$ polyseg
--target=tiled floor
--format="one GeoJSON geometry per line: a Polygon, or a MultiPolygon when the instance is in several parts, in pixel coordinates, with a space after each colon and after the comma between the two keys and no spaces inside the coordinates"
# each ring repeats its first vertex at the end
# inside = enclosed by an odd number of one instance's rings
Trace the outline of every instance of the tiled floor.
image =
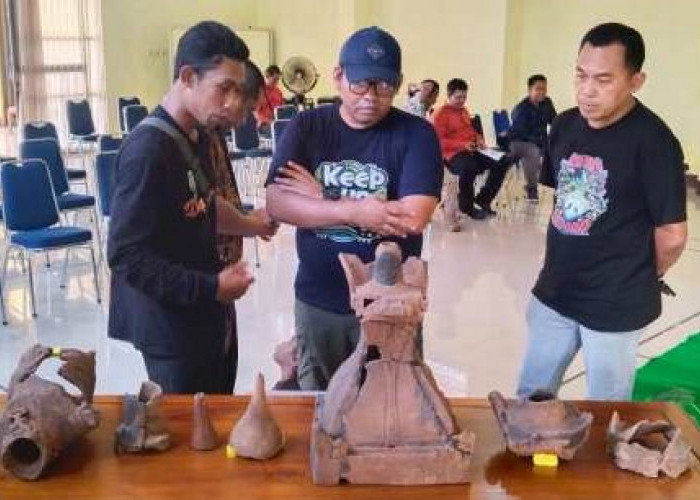
{"type": "MultiPolygon", "coordinates": [[[[484,396],[494,388],[512,395],[524,345],[526,304],[543,256],[545,226],[552,196],[537,206],[514,201],[509,208],[500,208],[503,216],[484,222],[465,221],[463,233],[446,232],[440,213],[436,214],[425,255],[429,260],[429,310],[425,323],[425,355],[443,389],[450,395],[484,396]]],[[[146,374],[140,355],[129,346],[106,338],[107,307],[96,303],[87,256],[72,265],[67,290],[61,290],[58,285],[62,254],[52,254],[52,267],[46,269],[43,256],[35,257],[35,267],[39,318],[31,319],[25,276],[17,265],[12,267],[4,287],[11,326],[0,327],[0,384],[6,384],[20,354],[33,343],[96,349],[98,354],[98,393],[134,392],[146,374]]],[[[274,345],[292,335],[293,279],[296,261],[292,228],[283,227],[274,242],[261,243],[261,267],[256,270],[256,283],[238,305],[240,357],[236,392],[250,391],[255,374],[261,370],[271,384],[279,374],[271,356],[274,345]]],[[[698,200],[692,195],[690,203],[690,245],[679,263],[668,275],[668,281],[678,294],[677,298],[664,298],[664,312],[661,318],[647,328],[640,351],[639,363],[670,348],[690,333],[700,330],[700,304],[695,287],[700,280],[700,241],[698,200]]],[[[564,397],[584,397],[585,385],[581,362],[577,358],[566,376],[572,380],[561,391],[564,397]]],[[[250,240],[246,245],[248,260],[253,261],[253,246],[250,240]]],[[[108,279],[103,269],[101,279],[106,294],[108,279]]]]}

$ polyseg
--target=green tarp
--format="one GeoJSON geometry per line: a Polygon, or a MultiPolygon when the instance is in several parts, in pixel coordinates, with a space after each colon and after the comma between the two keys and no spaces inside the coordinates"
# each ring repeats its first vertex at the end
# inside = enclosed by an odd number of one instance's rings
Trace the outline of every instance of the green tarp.
{"type": "Polygon", "coordinates": [[[700,333],[696,333],[680,344],[663,354],[651,360],[637,370],[633,397],[633,401],[676,401],[700,426],[700,333]]]}

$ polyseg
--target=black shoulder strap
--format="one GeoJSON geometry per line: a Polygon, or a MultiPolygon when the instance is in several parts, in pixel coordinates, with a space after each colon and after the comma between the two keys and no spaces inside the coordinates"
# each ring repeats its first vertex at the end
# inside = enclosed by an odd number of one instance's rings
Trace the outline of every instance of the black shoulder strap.
{"type": "Polygon", "coordinates": [[[211,186],[209,180],[203,170],[199,160],[193,152],[187,139],[177,128],[161,118],[151,115],[142,120],[138,126],[150,126],[158,129],[165,133],[175,141],[179,148],[181,153],[188,164],[200,195],[205,197],[208,195],[211,186]]]}

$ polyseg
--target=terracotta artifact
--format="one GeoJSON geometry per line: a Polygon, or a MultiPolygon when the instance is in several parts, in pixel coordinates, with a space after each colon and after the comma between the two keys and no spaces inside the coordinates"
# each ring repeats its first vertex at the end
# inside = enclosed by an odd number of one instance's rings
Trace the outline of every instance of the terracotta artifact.
{"type": "Polygon", "coordinates": [[[331,380],[325,396],[318,396],[311,438],[311,469],[314,483],[329,485],[345,480],[351,483],[378,484],[439,484],[468,482],[468,471],[475,439],[474,434],[458,428],[453,416],[429,369],[421,360],[415,345],[415,336],[426,309],[427,270],[425,262],[411,257],[402,265],[400,248],[394,243],[382,243],[377,247],[375,263],[365,264],[354,255],[341,255],[340,259],[348,280],[352,306],[361,321],[361,338],[355,351],[339,368],[331,380]]]}
{"type": "Polygon", "coordinates": [[[162,396],[162,391],[159,385],[151,381],[144,381],[138,395],[125,395],[123,405],[123,421],[117,428],[115,434],[115,453],[125,452],[136,453],[146,451],[163,451],[169,448],[171,440],[166,428],[165,422],[159,411],[160,400],[162,396]]]}
{"type": "Polygon", "coordinates": [[[680,438],[680,430],[671,424],[663,420],[652,422],[644,420],[630,426],[620,420],[618,413],[614,411],[609,426],[607,436],[608,451],[619,468],[639,473],[647,477],[657,477],[660,471],[665,473],[668,477],[676,478],[689,468],[691,447],[680,438]],[[656,447],[651,440],[647,442],[648,446],[644,446],[642,442],[652,434],[659,434],[664,437],[656,447]]]}
{"type": "Polygon", "coordinates": [[[245,413],[233,428],[230,434],[229,443],[237,456],[261,460],[272,458],[281,451],[285,443],[285,437],[271,413],[267,404],[264,389],[264,379],[262,374],[258,374],[255,389],[245,413]]]}
{"type": "Polygon", "coordinates": [[[95,383],[95,353],[70,349],[58,350],[37,344],[24,353],[10,381],[5,409],[0,419],[0,456],[4,467],[17,477],[27,480],[37,480],[50,462],[54,460],[67,445],[99,425],[99,417],[92,405],[95,383]],[[80,391],[79,395],[70,394],[59,384],[46,380],[34,374],[41,363],[51,356],[58,356],[63,362],[57,373],[80,391]]]}
{"type": "Polygon", "coordinates": [[[201,392],[194,395],[193,416],[193,427],[190,446],[194,449],[200,451],[206,451],[215,449],[219,444],[219,440],[210,418],[209,412],[204,393],[201,392]]]}
{"type": "Polygon", "coordinates": [[[539,453],[556,454],[560,459],[570,460],[587,439],[593,419],[592,413],[578,411],[572,404],[555,398],[550,392],[535,392],[528,398],[515,401],[506,401],[498,391],[492,391],[488,397],[505,438],[508,449],[519,456],[529,456],[539,453]]]}

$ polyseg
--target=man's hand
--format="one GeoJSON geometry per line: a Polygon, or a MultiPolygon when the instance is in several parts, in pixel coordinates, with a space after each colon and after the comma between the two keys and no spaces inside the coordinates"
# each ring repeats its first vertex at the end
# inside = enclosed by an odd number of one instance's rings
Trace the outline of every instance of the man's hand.
{"type": "Polygon", "coordinates": [[[323,199],[323,188],[320,182],[303,166],[289,160],[286,167],[282,167],[278,170],[279,174],[275,179],[275,183],[284,190],[290,192],[318,199],[323,199]]]}
{"type": "Polygon", "coordinates": [[[356,207],[353,224],[384,236],[396,236],[405,237],[407,234],[415,232],[415,228],[411,225],[411,220],[415,215],[404,205],[396,201],[384,201],[372,196],[368,196],[356,202],[356,207]]]}
{"type": "Polygon", "coordinates": [[[245,294],[254,279],[245,262],[239,262],[223,269],[218,275],[218,281],[216,295],[216,299],[220,302],[226,304],[231,302],[239,298],[245,294]]]}
{"type": "Polygon", "coordinates": [[[247,216],[254,224],[256,229],[254,234],[265,241],[269,241],[276,233],[280,225],[270,217],[265,208],[261,208],[250,211],[247,216]]]}
{"type": "Polygon", "coordinates": [[[483,136],[479,135],[477,138],[476,143],[476,148],[485,148],[486,146],[486,144],[483,136]]]}
{"type": "Polygon", "coordinates": [[[476,150],[478,146],[476,141],[472,141],[472,142],[467,143],[466,148],[465,148],[468,153],[474,153],[476,150]]]}

